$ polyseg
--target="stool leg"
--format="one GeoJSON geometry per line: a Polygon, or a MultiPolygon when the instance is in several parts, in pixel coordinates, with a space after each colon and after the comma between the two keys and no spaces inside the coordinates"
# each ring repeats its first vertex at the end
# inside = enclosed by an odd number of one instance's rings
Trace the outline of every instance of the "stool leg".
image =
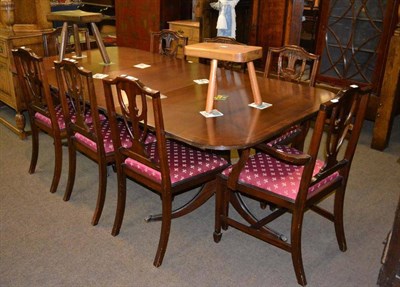
{"type": "Polygon", "coordinates": [[[257,79],[255,70],[253,62],[252,61],[247,63],[248,72],[249,74],[254,101],[256,105],[260,105],[262,104],[262,100],[259,89],[257,79]]]}
{"type": "Polygon", "coordinates": [[[82,56],[80,41],[78,26],[77,24],[73,23],[74,40],[75,50],[76,55],[75,55],[77,58],[81,58],[82,56]]]}
{"type": "Polygon", "coordinates": [[[103,42],[99,31],[96,24],[93,22],[92,21],[91,25],[93,33],[95,37],[96,42],[102,56],[103,60],[105,64],[110,64],[110,61],[106,50],[103,42]]]}
{"type": "Polygon", "coordinates": [[[64,57],[68,40],[68,23],[66,22],[64,22],[62,27],[61,38],[61,45],[59,53],[59,61],[63,61],[62,60],[64,57]]]}
{"type": "Polygon", "coordinates": [[[214,98],[217,94],[217,80],[216,82],[217,72],[218,60],[212,58],[211,63],[208,90],[207,95],[205,112],[210,113],[213,109],[214,98]]]}

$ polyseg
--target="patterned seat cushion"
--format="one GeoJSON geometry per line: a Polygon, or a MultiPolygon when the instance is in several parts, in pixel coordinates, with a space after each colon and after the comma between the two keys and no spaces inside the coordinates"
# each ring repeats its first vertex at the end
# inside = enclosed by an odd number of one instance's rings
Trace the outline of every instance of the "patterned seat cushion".
{"type": "MultiPolygon", "coordinates": [[[[56,110],[56,115],[58,126],[60,130],[64,130],[65,128],[65,121],[63,112],[61,104],[54,106],[55,112],[56,110]]],[[[35,112],[35,119],[40,122],[41,122],[50,128],[51,128],[51,119],[47,116],[43,114],[37,112],[36,114],[35,112]]],[[[67,98],[67,102],[69,107],[69,113],[71,120],[73,123],[76,121],[76,117],[73,111],[73,107],[69,99],[70,98],[67,98]]],[[[93,120],[90,114],[90,109],[87,110],[87,115],[85,121],[88,124],[92,124],[93,120]]],[[[52,94],[58,94],[58,90],[50,86],[50,90],[52,94]]],[[[100,119],[101,121],[103,120],[107,118],[103,115],[103,114],[99,114],[100,119]]]]}
{"type": "MultiPolygon", "coordinates": [[[[64,130],[65,128],[65,123],[64,116],[63,114],[61,105],[56,105],[55,108],[56,116],[58,125],[60,130],[64,130]]],[[[47,116],[41,113],[37,112],[35,114],[35,119],[42,123],[50,128],[51,128],[51,119],[47,116]]],[[[72,112],[70,115],[71,115],[72,118],[72,112]]]]}
{"type": "MultiPolygon", "coordinates": [[[[166,145],[170,174],[171,184],[173,184],[191,178],[195,176],[215,169],[223,166],[227,164],[226,160],[214,154],[191,148],[187,146],[171,140],[167,140],[166,145]]],[[[133,170],[158,182],[161,182],[161,173],[153,169],[130,158],[128,158],[124,161],[127,167],[133,170]]],[[[147,152],[152,160],[156,162],[159,160],[156,142],[146,145],[147,152]]]]}
{"type": "MultiPolygon", "coordinates": [[[[111,131],[108,119],[101,120],[101,130],[103,138],[104,149],[106,154],[114,152],[114,148],[112,140],[111,131]]],[[[130,137],[125,126],[121,123],[119,123],[121,143],[123,147],[130,147],[131,145],[130,137]]],[[[82,143],[87,146],[91,149],[95,151],[97,150],[97,144],[93,141],[80,133],[76,133],[75,136],[76,140],[82,143]]],[[[90,129],[93,131],[93,125],[87,123],[90,129]]]]}
{"type": "MultiPolygon", "coordinates": [[[[257,153],[254,155],[250,156],[239,177],[239,182],[247,185],[251,185],[271,192],[286,198],[292,201],[296,199],[299,190],[300,182],[303,170],[303,166],[291,165],[280,161],[264,153],[257,153]]],[[[336,172],[309,188],[308,193],[308,198],[318,193],[323,186],[340,178],[339,172],[336,172]]],[[[285,146],[279,146],[279,148],[285,152],[293,154],[301,154],[301,152],[296,149],[285,146]]],[[[320,160],[316,160],[316,162],[313,173],[315,175],[323,167],[324,162],[320,160]]],[[[230,167],[222,172],[222,175],[228,177],[233,167],[230,167]]]]}

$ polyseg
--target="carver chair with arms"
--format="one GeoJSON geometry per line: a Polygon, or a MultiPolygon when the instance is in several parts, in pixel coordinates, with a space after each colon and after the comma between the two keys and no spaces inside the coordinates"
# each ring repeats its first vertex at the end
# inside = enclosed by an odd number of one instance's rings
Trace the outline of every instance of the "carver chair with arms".
{"type": "Polygon", "coordinates": [[[328,102],[321,105],[315,124],[307,154],[288,145],[278,146],[266,146],[263,150],[251,156],[248,149],[242,152],[241,157],[237,164],[223,171],[218,180],[216,202],[216,217],[214,239],[218,243],[222,237],[221,228],[226,229],[231,226],[241,231],[291,253],[294,268],[298,283],[303,286],[307,284],[303,266],[301,246],[303,217],[307,210],[311,210],[333,222],[339,247],[341,251],[347,250],[343,222],[343,209],[345,193],[352,161],[364,119],[368,98],[367,90],[360,92],[357,87],[352,87],[347,90],[339,92],[335,98],[328,102]],[[267,225],[285,213],[291,213],[290,241],[288,241],[284,235],[272,229],[267,225]],[[257,201],[272,203],[276,208],[273,212],[258,210],[257,212],[265,213],[260,220],[249,208],[242,195],[257,201]],[[333,212],[316,205],[334,193],[333,212]],[[229,208],[230,204],[241,215],[243,220],[238,220],[229,216],[229,208]],[[325,160],[317,159],[320,148],[325,146],[325,160]],[[326,138],[322,136],[326,130],[326,138]]]}
{"type": "Polygon", "coordinates": [[[188,44],[188,37],[184,36],[177,32],[172,30],[166,29],[156,32],[152,32],[151,35],[150,48],[150,52],[168,56],[173,57],[178,57],[178,51],[180,48],[183,52],[183,48],[188,44]]]}
{"type": "MultiPolygon", "coordinates": [[[[80,67],[77,61],[70,59],[65,59],[60,62],[55,62],[55,68],[63,109],[66,110],[67,106],[71,105],[71,114],[64,114],[65,118],[68,137],[69,167],[67,185],[64,197],[65,202],[69,200],[71,196],[75,182],[77,151],[78,151],[97,163],[99,175],[98,184],[98,196],[95,210],[92,221],[92,225],[97,225],[101,215],[105,201],[107,181],[107,166],[114,164],[115,160],[114,152],[109,124],[106,114],[101,112],[98,108],[93,81],[92,72],[80,67]]],[[[120,135],[124,140],[126,131],[121,126],[120,135]]]]}
{"type": "Polygon", "coordinates": [[[55,159],[54,171],[51,185],[50,192],[54,193],[57,189],[61,175],[62,167],[62,140],[67,137],[63,112],[57,90],[50,88],[45,71],[42,58],[36,55],[33,51],[28,48],[21,47],[12,51],[20,85],[22,90],[23,98],[27,108],[31,127],[32,141],[32,152],[29,170],[30,174],[34,173],[36,168],[39,152],[39,134],[41,130],[53,138],[55,159]]]}
{"type": "Polygon", "coordinates": [[[188,204],[174,212],[172,208],[172,201],[175,196],[215,180],[217,175],[230,164],[224,159],[210,152],[191,147],[171,139],[167,139],[165,134],[160,93],[145,86],[138,80],[128,76],[121,76],[112,80],[107,78],[103,80],[107,106],[116,156],[116,164],[118,180],[118,200],[115,220],[112,232],[114,236],[119,234],[124,215],[127,185],[125,181],[128,177],[146,187],[160,196],[161,200],[161,229],[158,247],[153,265],[157,267],[161,265],[164,257],[168,242],[172,219],[182,216],[193,210],[188,204]],[[131,147],[124,147],[117,131],[117,125],[121,117],[129,132],[131,143],[131,147]],[[150,129],[147,122],[154,122],[154,129],[157,140],[146,144],[147,135],[150,129]],[[112,89],[115,88],[115,95],[113,95],[112,89]]]}

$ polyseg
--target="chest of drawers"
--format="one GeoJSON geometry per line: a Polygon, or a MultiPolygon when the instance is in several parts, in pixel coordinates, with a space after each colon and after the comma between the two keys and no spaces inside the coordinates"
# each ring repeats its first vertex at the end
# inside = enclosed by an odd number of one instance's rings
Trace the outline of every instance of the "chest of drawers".
{"type": "MultiPolygon", "coordinates": [[[[173,30],[178,32],[184,36],[188,37],[188,45],[198,43],[200,42],[200,25],[199,21],[189,20],[178,20],[176,21],[170,21],[168,22],[170,31],[171,30],[173,30]]],[[[198,58],[190,57],[186,59],[191,61],[198,62],[198,58]]],[[[179,49],[178,51],[178,55],[182,56],[183,54],[183,49],[179,49]]]]}

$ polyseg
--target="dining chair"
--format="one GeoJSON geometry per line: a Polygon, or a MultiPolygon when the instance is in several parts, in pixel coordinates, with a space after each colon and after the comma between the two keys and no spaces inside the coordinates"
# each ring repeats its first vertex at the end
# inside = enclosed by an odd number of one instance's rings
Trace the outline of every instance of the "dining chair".
{"type": "Polygon", "coordinates": [[[300,285],[307,285],[303,264],[301,247],[303,218],[306,211],[311,210],[334,223],[338,245],[341,251],[346,251],[347,247],[344,231],[343,220],[344,198],[350,170],[367,107],[368,91],[360,91],[358,87],[354,86],[346,90],[340,91],[335,98],[321,105],[318,113],[309,147],[306,153],[286,145],[269,146],[265,145],[263,150],[251,155],[248,148],[243,151],[237,164],[223,171],[217,180],[215,228],[214,237],[215,242],[219,242],[222,236],[221,228],[225,230],[230,226],[286,251],[291,253],[292,260],[297,280],[300,285]],[[290,240],[283,234],[271,228],[270,223],[288,212],[291,216],[290,240]],[[272,203],[275,207],[274,211],[253,210],[249,208],[247,198],[258,201],[272,203]],[[332,194],[334,194],[333,210],[316,205],[332,194]],[[231,204],[243,220],[229,216],[229,208],[231,204]],[[324,160],[318,159],[319,151],[325,147],[324,160]],[[265,213],[263,218],[257,217],[254,212],[265,213]],[[242,195],[246,196],[246,203],[243,199],[242,195]],[[326,130],[326,138],[322,136],[326,130]]]}
{"type": "MultiPolygon", "coordinates": [[[[61,37],[62,27],[59,27],[49,32],[45,32],[42,34],[44,55],[45,57],[58,55],[61,47],[61,37]]],[[[86,28],[79,28],[78,30],[81,41],[80,45],[82,46],[83,50],[91,50],[91,43],[89,34],[89,30],[86,28]]],[[[76,50],[74,47],[75,43],[71,42],[71,38],[74,38],[74,34],[73,27],[69,25],[67,32],[68,37],[67,38],[67,42],[66,53],[70,53],[76,50]]]]}
{"type": "Polygon", "coordinates": [[[52,193],[56,192],[60,180],[62,168],[62,142],[67,136],[64,118],[57,90],[49,86],[43,63],[43,59],[37,55],[29,48],[21,47],[12,51],[19,82],[23,97],[28,113],[31,128],[32,142],[32,151],[29,172],[31,174],[35,173],[39,154],[39,133],[41,131],[53,138],[54,150],[55,157],[54,170],[50,191],[52,193]]]}
{"type": "MultiPolygon", "coordinates": [[[[177,52],[180,48],[183,52],[183,48],[188,44],[188,37],[182,35],[176,31],[167,29],[162,30],[157,32],[151,32],[150,52],[173,57],[177,57],[179,53],[177,52]]],[[[185,56],[182,57],[185,59],[185,56]]]]}
{"type": "MultiPolygon", "coordinates": [[[[203,42],[212,43],[231,44],[240,45],[246,45],[244,44],[239,42],[234,39],[234,38],[222,36],[215,36],[217,37],[209,38],[205,38],[204,37],[203,42]]],[[[242,71],[243,73],[246,69],[246,63],[238,63],[226,61],[218,61],[218,66],[225,69],[230,70],[242,71]]],[[[211,61],[208,59],[201,59],[206,62],[204,63],[208,63],[211,61]]]]}
{"type": "MultiPolygon", "coordinates": [[[[288,81],[300,84],[305,84],[313,87],[315,86],[317,70],[319,66],[319,56],[308,52],[302,47],[294,45],[287,45],[279,48],[269,47],[268,51],[264,73],[264,77],[271,78],[277,78],[280,80],[288,81]]],[[[297,148],[302,150],[304,146],[304,141],[307,135],[310,125],[310,121],[306,121],[299,124],[294,125],[281,133],[270,142],[265,144],[273,145],[277,143],[284,144],[291,144],[297,148]]]]}
{"type": "Polygon", "coordinates": [[[118,181],[118,197],[116,215],[111,235],[115,236],[119,234],[124,215],[126,201],[127,177],[146,187],[160,196],[161,200],[161,231],[157,250],[153,264],[157,267],[161,266],[167,247],[172,219],[185,215],[184,208],[179,208],[175,211],[172,210],[172,201],[175,196],[215,180],[216,176],[229,165],[228,161],[216,154],[195,148],[171,139],[167,139],[165,133],[160,92],[145,86],[140,81],[129,76],[121,76],[114,79],[103,79],[106,100],[114,146],[116,153],[116,165],[118,181]],[[124,147],[116,128],[120,116],[128,129],[131,143],[130,147],[124,147]],[[146,144],[146,136],[151,129],[155,132],[156,140],[146,144]],[[148,123],[154,121],[154,128],[150,127],[148,123]]]}
{"type": "MultiPolygon", "coordinates": [[[[94,161],[98,164],[98,171],[99,175],[98,184],[98,193],[96,206],[92,221],[92,225],[97,225],[101,216],[104,205],[106,195],[107,179],[107,166],[115,164],[115,155],[111,137],[109,122],[105,113],[101,112],[98,107],[94,87],[92,72],[81,67],[76,60],[66,58],[64,60],[54,62],[56,74],[63,110],[67,109],[68,105],[72,106],[72,113],[64,115],[66,124],[68,144],[69,164],[68,177],[64,200],[68,201],[71,196],[75,182],[76,170],[77,151],[94,161]]],[[[126,132],[121,125],[120,134],[122,139],[127,138],[126,132]]]]}
{"type": "Polygon", "coordinates": [[[319,64],[319,55],[307,52],[304,48],[296,45],[287,45],[282,47],[269,47],[264,72],[264,77],[276,77],[280,79],[297,83],[304,83],[315,87],[316,75],[319,64]]]}

